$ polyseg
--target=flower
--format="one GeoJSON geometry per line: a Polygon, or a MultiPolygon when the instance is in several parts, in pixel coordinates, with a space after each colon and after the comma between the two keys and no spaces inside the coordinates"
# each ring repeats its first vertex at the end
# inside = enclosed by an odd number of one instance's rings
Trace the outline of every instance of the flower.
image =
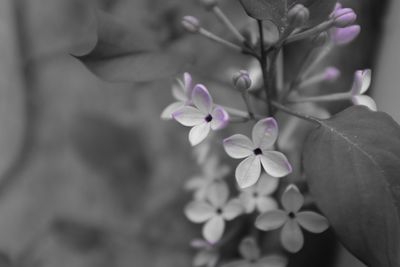
{"type": "Polygon", "coordinates": [[[289,252],[296,253],[303,247],[304,239],[300,226],[306,230],[313,233],[322,233],[329,227],[327,219],[320,214],[310,211],[299,211],[304,203],[304,198],[295,185],[289,185],[283,194],[281,202],[284,210],[279,209],[266,212],[258,216],[255,223],[256,227],[261,230],[268,231],[277,229],[283,226],[281,233],[281,243],[289,252]]]}
{"type": "Polygon", "coordinates": [[[361,28],[359,25],[353,25],[357,17],[357,16],[353,10],[349,8],[343,8],[341,4],[337,3],[333,11],[330,16],[334,21],[334,25],[335,27],[331,29],[330,34],[332,40],[334,44],[339,45],[345,45],[351,42],[360,34],[361,28]]]}
{"type": "Polygon", "coordinates": [[[188,73],[184,73],[182,82],[180,79],[177,79],[177,83],[173,85],[172,89],[172,93],[174,97],[177,101],[167,106],[163,111],[161,115],[161,119],[167,120],[172,119],[172,114],[176,111],[182,107],[190,104],[191,100],[191,95],[193,87],[192,84],[192,78],[190,74],[188,73]]]}
{"type": "Polygon", "coordinates": [[[345,8],[339,7],[340,8],[335,8],[335,9],[331,15],[331,17],[333,20],[334,26],[340,28],[344,28],[351,25],[356,21],[357,17],[357,16],[353,9],[349,8],[345,8]]]}
{"type": "Polygon", "coordinates": [[[360,34],[361,28],[359,25],[353,25],[343,28],[334,28],[330,31],[330,35],[332,40],[334,44],[340,46],[348,44],[354,40],[360,34]]]}
{"type": "Polygon", "coordinates": [[[239,246],[239,253],[244,259],[231,262],[224,265],[221,267],[281,267],[285,267],[287,264],[287,259],[277,255],[272,255],[261,257],[261,253],[259,248],[256,243],[253,237],[245,237],[241,242],[239,246]]]}
{"type": "Polygon", "coordinates": [[[228,201],[229,193],[227,185],[223,181],[218,183],[214,183],[209,189],[206,200],[200,201],[194,201],[188,204],[185,208],[185,214],[189,220],[195,223],[205,223],[202,230],[203,235],[206,240],[212,244],[214,244],[220,240],[225,229],[225,221],[229,221],[237,217],[243,212],[243,208],[237,200],[232,200],[228,201]]]}
{"type": "Polygon", "coordinates": [[[239,199],[244,207],[246,212],[247,213],[251,213],[255,210],[261,213],[265,212],[269,210],[273,210],[277,208],[277,204],[275,200],[270,195],[277,189],[278,185],[278,179],[277,179],[266,174],[262,174],[260,178],[256,184],[250,187],[242,190],[244,191],[239,195],[239,199]]]}
{"type": "Polygon", "coordinates": [[[210,267],[214,267],[216,266],[219,259],[219,254],[215,247],[213,245],[202,239],[196,239],[191,242],[191,246],[196,249],[198,250],[198,251],[193,260],[193,266],[196,267],[203,267],[201,266],[210,267]]]}
{"type": "Polygon", "coordinates": [[[365,70],[360,70],[356,71],[353,85],[351,91],[350,90],[351,98],[353,104],[358,105],[362,105],[366,106],[372,110],[377,112],[377,106],[374,100],[370,97],[363,94],[369,89],[371,82],[371,71],[372,70],[369,69],[365,70]]]}
{"type": "Polygon", "coordinates": [[[224,128],[227,124],[229,119],[229,115],[222,107],[214,106],[212,98],[207,89],[204,85],[198,84],[193,89],[191,97],[194,106],[184,106],[180,108],[172,114],[173,118],[184,126],[193,127],[190,131],[189,136],[189,140],[192,146],[194,146],[202,142],[207,136],[211,130],[218,130],[224,128]]]}
{"type": "Polygon", "coordinates": [[[219,161],[217,156],[214,155],[207,158],[203,166],[202,170],[202,174],[193,177],[185,184],[185,188],[190,191],[194,191],[194,200],[204,200],[207,194],[208,190],[211,185],[224,177],[229,173],[230,169],[227,165],[219,165],[219,161]]]}
{"type": "Polygon", "coordinates": [[[276,121],[274,118],[270,117],[261,120],[256,123],[252,130],[252,140],[245,136],[240,134],[237,134],[225,139],[223,143],[226,153],[233,158],[238,159],[246,158],[237,166],[235,174],[238,185],[242,188],[246,188],[255,184],[259,179],[261,172],[261,164],[268,175],[278,178],[283,177],[292,172],[292,167],[284,154],[280,152],[270,150],[270,147],[276,142],[278,135],[278,126],[276,121]]]}

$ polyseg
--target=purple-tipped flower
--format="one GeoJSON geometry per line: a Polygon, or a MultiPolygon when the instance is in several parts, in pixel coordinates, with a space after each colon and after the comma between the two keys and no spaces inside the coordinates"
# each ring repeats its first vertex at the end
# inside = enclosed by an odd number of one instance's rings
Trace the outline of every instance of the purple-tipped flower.
{"type": "Polygon", "coordinates": [[[229,115],[222,107],[214,106],[213,100],[207,89],[204,85],[199,84],[194,87],[191,98],[194,106],[185,106],[179,109],[172,114],[173,118],[184,126],[192,127],[189,133],[189,140],[192,146],[194,146],[202,142],[208,135],[211,130],[218,130],[224,128],[227,124],[229,120],[229,115]]]}
{"type": "Polygon", "coordinates": [[[339,28],[343,28],[352,25],[356,21],[357,17],[357,16],[353,9],[349,8],[338,8],[340,9],[336,9],[331,15],[331,17],[334,21],[334,26],[339,28]]]}
{"type": "Polygon", "coordinates": [[[261,165],[268,175],[278,178],[283,177],[292,172],[292,167],[285,155],[280,152],[271,150],[278,137],[278,125],[275,119],[271,117],[258,121],[252,129],[252,140],[245,136],[240,134],[234,135],[224,140],[224,147],[227,154],[233,158],[238,159],[246,158],[237,166],[235,173],[236,179],[240,188],[246,188],[255,184],[258,180],[261,174],[261,165]]]}
{"type": "Polygon", "coordinates": [[[249,74],[248,71],[244,70],[240,70],[240,71],[234,74],[233,77],[233,83],[235,87],[236,88],[241,91],[244,91],[250,88],[252,84],[252,82],[249,74]]]}
{"type": "Polygon", "coordinates": [[[304,25],[308,20],[310,16],[310,13],[308,9],[304,5],[300,4],[296,4],[294,7],[289,10],[288,15],[288,23],[294,28],[300,27],[304,25]]]}
{"type": "Polygon", "coordinates": [[[371,82],[371,71],[372,70],[369,69],[365,70],[360,70],[356,71],[352,88],[350,92],[351,96],[351,99],[354,105],[361,105],[366,106],[372,110],[377,112],[377,106],[374,100],[370,97],[366,95],[363,95],[366,93],[370,86],[371,82]]]}
{"type": "Polygon", "coordinates": [[[337,45],[345,45],[353,41],[360,33],[361,29],[359,25],[353,25],[343,28],[336,28],[332,29],[331,34],[332,41],[337,45]]]}
{"type": "Polygon", "coordinates": [[[327,67],[324,74],[324,80],[329,82],[333,82],[337,80],[340,76],[341,74],[340,70],[334,67],[327,67]]]}
{"type": "Polygon", "coordinates": [[[182,20],[182,25],[186,31],[193,33],[197,33],[200,29],[200,23],[198,19],[196,17],[192,16],[184,16],[182,20]]]}

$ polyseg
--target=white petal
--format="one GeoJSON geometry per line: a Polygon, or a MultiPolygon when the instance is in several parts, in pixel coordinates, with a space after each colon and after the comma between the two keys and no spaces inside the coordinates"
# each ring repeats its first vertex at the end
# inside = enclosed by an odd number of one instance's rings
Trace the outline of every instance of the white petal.
{"type": "Polygon", "coordinates": [[[299,224],[305,229],[310,232],[315,233],[321,233],[328,229],[329,228],[329,224],[326,218],[323,216],[317,213],[310,211],[306,211],[304,212],[300,212],[296,214],[296,219],[299,224]]]}
{"type": "Polygon", "coordinates": [[[351,93],[353,95],[359,95],[363,94],[369,89],[371,82],[371,70],[369,69],[365,70],[362,70],[356,71],[354,79],[353,88],[352,86],[351,93]]]}
{"type": "Polygon", "coordinates": [[[212,266],[212,264],[218,260],[218,254],[212,251],[202,250],[196,254],[193,260],[193,266],[196,267],[212,266]]]}
{"type": "Polygon", "coordinates": [[[186,182],[184,186],[185,189],[189,191],[193,191],[198,189],[202,187],[203,187],[207,180],[202,177],[198,176],[197,177],[193,177],[186,182]]]}
{"type": "Polygon", "coordinates": [[[205,122],[205,116],[197,109],[193,107],[189,106],[184,106],[172,114],[173,118],[180,123],[185,126],[191,127],[205,122]]]}
{"type": "Polygon", "coordinates": [[[239,201],[240,200],[234,199],[233,199],[229,201],[223,209],[222,214],[225,220],[231,220],[242,214],[244,212],[244,208],[239,201]]]}
{"type": "Polygon", "coordinates": [[[184,103],[182,102],[175,102],[169,105],[162,111],[161,115],[161,119],[166,120],[174,119],[173,118],[173,113],[174,113],[184,106],[184,103]]]}
{"type": "Polygon", "coordinates": [[[190,130],[189,135],[189,140],[192,146],[195,146],[202,142],[208,135],[210,131],[210,124],[206,122],[204,122],[200,124],[195,126],[190,130]]]}
{"type": "Polygon", "coordinates": [[[214,130],[218,130],[224,128],[228,124],[229,120],[229,114],[221,107],[217,106],[211,113],[212,118],[211,125],[211,129],[214,130]]]}
{"type": "Polygon", "coordinates": [[[259,259],[261,253],[256,241],[253,237],[245,237],[240,243],[239,247],[239,251],[241,255],[243,258],[248,260],[249,261],[255,261],[259,259]]]}
{"type": "Polygon", "coordinates": [[[240,163],[237,167],[235,172],[235,176],[238,184],[240,188],[245,188],[249,187],[253,185],[257,182],[259,178],[261,173],[261,169],[260,158],[256,156],[252,155],[251,155],[240,163]]]}
{"type": "Polygon", "coordinates": [[[185,208],[184,212],[188,219],[192,222],[196,223],[200,223],[204,222],[208,220],[213,216],[215,215],[215,208],[208,204],[208,203],[200,201],[193,201],[188,204],[185,208]]]}
{"type": "Polygon", "coordinates": [[[298,224],[295,220],[289,219],[285,224],[281,232],[281,242],[285,249],[292,253],[296,253],[296,252],[300,251],[303,246],[304,242],[304,238],[300,228],[298,224]]]}
{"type": "Polygon", "coordinates": [[[223,142],[224,148],[227,154],[231,157],[237,159],[239,159],[247,157],[253,154],[253,152],[254,146],[251,140],[247,137],[243,135],[239,134],[237,134],[225,139],[223,142]]]}
{"type": "Polygon", "coordinates": [[[264,213],[258,216],[255,222],[255,226],[259,229],[264,231],[268,231],[277,229],[281,227],[288,219],[287,213],[285,211],[279,210],[273,210],[264,213]]]}
{"type": "Polygon", "coordinates": [[[304,198],[297,187],[298,186],[296,186],[292,184],[287,187],[282,196],[281,202],[286,211],[289,212],[297,213],[303,205],[304,203],[304,198]]]}
{"type": "Polygon", "coordinates": [[[279,181],[278,179],[269,175],[265,173],[263,173],[260,178],[256,186],[256,190],[258,194],[263,195],[269,195],[276,191],[277,187],[278,187],[279,181]]]}
{"type": "Polygon", "coordinates": [[[206,240],[211,243],[214,244],[220,240],[223,234],[225,227],[225,223],[224,219],[220,216],[216,216],[212,218],[204,225],[203,230],[203,235],[206,240]]]}
{"type": "Polygon", "coordinates": [[[213,101],[211,96],[207,89],[204,85],[198,84],[193,88],[192,97],[193,104],[201,111],[206,115],[210,114],[213,106],[213,101]]]}
{"type": "Polygon", "coordinates": [[[192,93],[193,85],[192,77],[189,73],[185,72],[183,76],[184,78],[184,86],[183,86],[185,94],[186,94],[187,99],[190,99],[192,93]]]}
{"type": "Polygon", "coordinates": [[[207,197],[207,198],[210,202],[215,208],[222,208],[226,203],[228,199],[229,195],[229,189],[226,183],[224,182],[216,182],[209,186],[207,197]]]}
{"type": "Polygon", "coordinates": [[[261,159],[261,162],[265,171],[270,175],[274,177],[279,178],[283,177],[291,173],[292,169],[291,165],[286,157],[283,153],[275,151],[263,151],[263,155],[260,155],[261,159]]]}
{"type": "Polygon", "coordinates": [[[256,206],[256,200],[253,196],[252,193],[246,192],[242,192],[239,197],[240,202],[241,200],[242,205],[244,208],[246,213],[251,213],[255,210],[256,206]]]}
{"type": "Polygon", "coordinates": [[[184,85],[181,80],[177,79],[176,84],[175,82],[172,86],[172,94],[174,97],[176,99],[182,102],[184,102],[188,101],[188,97],[185,91],[184,86],[184,85]]]}
{"type": "Polygon", "coordinates": [[[258,197],[256,201],[256,205],[259,212],[262,213],[269,211],[274,210],[278,208],[278,205],[274,198],[268,197],[258,197]]]}
{"type": "Polygon", "coordinates": [[[257,122],[253,128],[252,133],[252,137],[255,147],[262,148],[260,149],[265,149],[270,147],[276,142],[278,135],[278,125],[275,119],[271,117],[263,119],[257,122]]]}
{"type": "Polygon", "coordinates": [[[364,95],[355,95],[357,96],[353,96],[352,99],[353,104],[358,105],[362,105],[367,107],[373,111],[377,111],[377,107],[376,103],[370,96],[364,95]]]}

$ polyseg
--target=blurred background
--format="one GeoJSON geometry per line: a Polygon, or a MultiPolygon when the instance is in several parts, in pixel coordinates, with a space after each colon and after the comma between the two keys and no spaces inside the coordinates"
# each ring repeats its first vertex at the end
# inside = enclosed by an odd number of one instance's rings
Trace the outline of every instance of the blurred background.
{"type": "MultiPolygon", "coordinates": [[[[88,71],[80,61],[69,55],[69,49],[77,39],[90,33],[81,28],[82,18],[89,18],[74,0],[1,0],[0,5],[0,266],[77,267],[103,266],[130,267],[190,266],[193,252],[188,245],[191,239],[199,235],[199,227],[191,224],[183,217],[182,208],[190,197],[183,189],[184,182],[199,170],[191,156],[191,149],[187,141],[187,131],[175,124],[159,120],[162,109],[173,100],[170,91],[172,78],[154,82],[129,84],[113,84],[102,81],[88,71]]],[[[139,25],[161,46],[173,46],[195,56],[195,63],[189,70],[197,80],[215,89],[229,82],[232,71],[247,67],[250,63],[246,57],[234,55],[222,47],[186,33],[181,29],[180,20],[183,15],[192,14],[200,17],[206,27],[222,36],[226,34],[224,28],[194,0],[101,0],[96,4],[119,19],[125,26],[139,25]]],[[[349,90],[355,69],[372,68],[374,75],[373,94],[381,111],[386,111],[400,122],[400,91],[397,87],[400,81],[400,54],[397,50],[400,45],[400,1],[346,0],[342,4],[356,9],[362,29],[360,37],[352,44],[334,51],[324,64],[336,66],[342,70],[343,79],[333,85],[325,85],[328,92],[349,90]]],[[[321,266],[354,267],[362,265],[337,245],[330,245],[330,233],[324,239],[312,242],[327,242],[326,251],[305,251],[294,266],[321,266]]],[[[249,22],[237,0],[221,0],[222,8],[238,27],[243,27],[249,22]]],[[[221,102],[234,103],[240,100],[216,89],[215,93],[221,102]]]]}

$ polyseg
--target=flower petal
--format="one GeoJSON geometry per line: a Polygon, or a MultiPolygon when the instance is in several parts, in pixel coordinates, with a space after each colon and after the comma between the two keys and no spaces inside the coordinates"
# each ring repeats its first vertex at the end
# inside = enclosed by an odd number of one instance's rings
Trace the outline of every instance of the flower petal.
{"type": "Polygon", "coordinates": [[[193,266],[196,267],[212,266],[216,266],[216,264],[218,260],[218,255],[216,252],[212,251],[202,250],[196,254],[193,260],[193,266]]]}
{"type": "Polygon", "coordinates": [[[187,95],[186,94],[183,82],[179,79],[177,79],[175,83],[172,86],[172,94],[174,97],[176,99],[182,102],[186,102],[188,99],[187,95]]]}
{"type": "Polygon", "coordinates": [[[239,246],[239,251],[241,256],[245,259],[249,261],[255,261],[259,259],[261,254],[260,250],[255,239],[252,237],[245,237],[241,242],[239,246]]]}
{"type": "Polygon", "coordinates": [[[225,227],[225,223],[224,219],[220,216],[216,216],[212,218],[203,226],[203,235],[206,240],[211,243],[214,244],[220,240],[223,234],[225,227]]]}
{"type": "Polygon", "coordinates": [[[283,247],[292,253],[296,253],[296,252],[300,251],[303,246],[304,242],[304,238],[300,228],[298,224],[295,220],[291,219],[287,221],[282,229],[281,234],[281,240],[283,247]]]}
{"type": "Polygon", "coordinates": [[[281,256],[277,255],[270,255],[263,257],[258,261],[256,266],[253,267],[266,267],[264,266],[273,267],[286,267],[288,262],[289,261],[285,258],[281,256]]]}
{"type": "Polygon", "coordinates": [[[296,214],[296,219],[299,224],[305,229],[310,232],[315,233],[321,233],[328,229],[329,228],[329,224],[327,219],[323,216],[317,213],[310,211],[303,211],[305,212],[300,212],[296,214]]]}
{"type": "Polygon", "coordinates": [[[373,111],[377,111],[377,107],[376,103],[370,96],[364,95],[355,95],[357,96],[353,96],[352,99],[353,104],[358,105],[362,105],[367,107],[373,111]]]}
{"type": "Polygon", "coordinates": [[[206,122],[200,124],[195,126],[190,130],[189,135],[189,140],[192,146],[195,146],[202,142],[208,135],[210,131],[210,124],[206,122]]]}
{"type": "Polygon", "coordinates": [[[249,261],[245,260],[237,260],[235,261],[229,262],[227,263],[222,265],[221,267],[252,267],[252,265],[249,261]]]}
{"type": "Polygon", "coordinates": [[[351,90],[351,94],[354,95],[359,95],[363,94],[369,89],[371,82],[371,70],[369,69],[365,69],[367,70],[360,70],[356,71],[352,89],[351,90]]]}
{"type": "Polygon", "coordinates": [[[192,96],[192,100],[194,105],[202,112],[207,115],[210,114],[213,106],[213,101],[211,96],[207,89],[204,85],[198,84],[193,88],[192,96]]]}
{"type": "Polygon", "coordinates": [[[256,200],[253,196],[253,193],[247,192],[243,192],[239,195],[239,199],[241,203],[244,208],[246,213],[251,213],[255,210],[256,206],[256,200]]]}
{"type": "Polygon", "coordinates": [[[215,215],[215,208],[208,204],[208,203],[201,201],[193,201],[188,204],[185,208],[184,212],[186,216],[191,222],[198,223],[202,223],[208,220],[215,215]]]}
{"type": "Polygon", "coordinates": [[[264,213],[258,216],[255,222],[255,226],[259,229],[264,231],[268,231],[277,229],[281,227],[288,219],[287,213],[285,211],[281,210],[273,210],[264,213]]]}
{"type": "Polygon", "coordinates": [[[257,197],[256,204],[257,210],[261,213],[263,213],[269,211],[274,210],[278,208],[278,205],[274,198],[268,197],[259,197],[258,199],[257,197]]]}
{"type": "Polygon", "coordinates": [[[279,181],[278,179],[269,175],[265,173],[263,173],[260,178],[257,184],[256,185],[256,192],[260,194],[261,195],[269,195],[276,191],[277,187],[278,187],[279,181]]]}
{"type": "Polygon", "coordinates": [[[184,106],[184,103],[182,102],[174,102],[167,106],[162,112],[160,117],[164,120],[168,120],[173,119],[173,113],[174,113],[184,106]]]}
{"type": "Polygon", "coordinates": [[[238,184],[240,188],[246,188],[251,186],[255,184],[258,180],[260,176],[261,170],[260,158],[256,156],[252,155],[242,161],[237,167],[235,172],[235,176],[238,184]]]}
{"type": "Polygon", "coordinates": [[[304,198],[297,187],[298,186],[296,186],[292,184],[287,187],[282,196],[282,197],[281,201],[284,208],[287,212],[292,212],[297,213],[303,205],[304,203],[304,198]]]}
{"type": "Polygon", "coordinates": [[[262,148],[260,149],[265,149],[270,147],[276,142],[278,135],[278,125],[276,121],[273,117],[269,117],[261,120],[257,122],[253,128],[252,133],[252,137],[255,147],[262,148]]]}
{"type": "Polygon", "coordinates": [[[221,208],[225,205],[228,200],[229,195],[229,191],[228,187],[225,182],[217,182],[210,185],[207,196],[207,198],[212,205],[216,208],[221,208]]]}
{"type": "Polygon", "coordinates": [[[183,76],[184,86],[183,85],[184,90],[187,100],[190,100],[191,98],[193,86],[192,81],[192,77],[190,73],[185,72],[183,76]]]}
{"type": "Polygon", "coordinates": [[[204,178],[200,176],[195,176],[190,179],[185,183],[184,188],[189,191],[194,191],[202,187],[206,184],[207,180],[204,178]]]}
{"type": "Polygon", "coordinates": [[[254,145],[253,144],[251,140],[247,137],[243,135],[239,134],[236,134],[228,138],[224,139],[223,143],[226,153],[231,157],[237,159],[239,159],[247,157],[253,154],[254,145]]]}
{"type": "Polygon", "coordinates": [[[229,114],[221,107],[217,106],[211,113],[212,118],[211,125],[211,129],[214,130],[218,130],[224,128],[228,124],[229,120],[229,114]]]}
{"type": "Polygon", "coordinates": [[[184,106],[173,113],[172,116],[174,119],[180,123],[185,126],[191,127],[205,122],[205,116],[197,109],[193,107],[189,106],[184,106]]]}
{"type": "Polygon", "coordinates": [[[222,215],[224,218],[224,219],[229,221],[237,217],[243,213],[244,211],[244,207],[243,207],[238,199],[233,199],[229,201],[223,209],[222,214],[222,215]]]}
{"type": "Polygon", "coordinates": [[[261,156],[261,162],[265,171],[270,175],[274,177],[279,178],[283,177],[291,173],[292,171],[292,167],[285,155],[283,153],[276,151],[264,151],[262,156],[261,154],[260,158],[261,156]]]}

